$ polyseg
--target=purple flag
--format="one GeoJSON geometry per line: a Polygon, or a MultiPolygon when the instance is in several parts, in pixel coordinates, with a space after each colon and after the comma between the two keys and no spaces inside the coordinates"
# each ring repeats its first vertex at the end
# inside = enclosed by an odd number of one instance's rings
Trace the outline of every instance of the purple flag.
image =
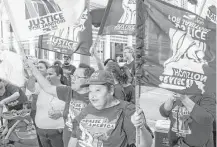
{"type": "Polygon", "coordinates": [[[148,64],[144,67],[145,71],[143,80],[144,84],[153,85],[181,93],[190,94],[211,94],[215,93],[216,85],[216,37],[216,24],[193,13],[158,0],[145,0],[143,5],[145,8],[144,12],[149,16],[149,20],[152,28],[158,28],[158,31],[152,31],[149,36],[149,48],[145,50],[145,58],[148,64]],[[158,37],[160,28],[160,37],[158,37]]]}
{"type": "Polygon", "coordinates": [[[67,54],[71,54],[76,53],[90,56],[89,50],[92,44],[92,24],[91,17],[87,10],[87,8],[83,13],[79,23],[70,27],[60,29],[52,33],[45,35],[40,36],[39,43],[39,48],[48,50],[60,53],[67,54]]]}
{"type": "Polygon", "coordinates": [[[136,14],[136,0],[109,0],[104,16],[101,23],[100,29],[98,34],[101,35],[107,35],[105,34],[114,35],[135,35],[136,14]]]}

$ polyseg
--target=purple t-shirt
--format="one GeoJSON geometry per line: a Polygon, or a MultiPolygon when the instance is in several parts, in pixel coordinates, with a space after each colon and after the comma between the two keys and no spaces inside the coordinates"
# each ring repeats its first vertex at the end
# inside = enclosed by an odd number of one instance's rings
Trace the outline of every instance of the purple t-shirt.
{"type": "MultiPolygon", "coordinates": [[[[100,146],[107,147],[125,147],[129,144],[135,144],[136,140],[135,135],[136,137],[136,129],[132,123],[131,121],[131,117],[132,115],[135,111],[135,105],[132,104],[124,101],[120,100],[120,104],[117,105],[112,107],[101,110],[98,110],[90,104],[74,119],[73,126],[72,137],[77,139],[80,140],[79,142],[86,143],[86,146],[96,146],[102,147],[100,146]]],[[[78,143],[76,147],[80,147],[82,146],[78,143]]]]}
{"type": "Polygon", "coordinates": [[[72,120],[86,107],[89,102],[88,93],[82,94],[77,93],[77,92],[72,90],[71,87],[65,86],[60,86],[56,88],[57,92],[57,95],[59,99],[64,101],[66,102],[64,111],[63,116],[65,122],[65,126],[69,128],[67,129],[71,131],[72,127],[72,120]]]}

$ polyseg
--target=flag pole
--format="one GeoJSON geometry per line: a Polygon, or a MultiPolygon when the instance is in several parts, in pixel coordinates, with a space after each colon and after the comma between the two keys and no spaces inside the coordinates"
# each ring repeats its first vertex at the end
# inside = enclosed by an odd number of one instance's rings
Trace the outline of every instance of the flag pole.
{"type": "MultiPolygon", "coordinates": [[[[5,7],[7,13],[10,20],[11,25],[15,36],[15,38],[18,44],[20,51],[20,55],[21,55],[23,60],[26,60],[27,58],[27,56],[25,54],[22,43],[20,41],[20,37],[17,32],[17,30],[12,14],[7,0],[2,0],[3,4],[5,7]]],[[[27,69],[23,69],[23,72],[27,75],[25,76],[29,77],[29,73],[25,70],[27,69]]]]}
{"type": "MultiPolygon", "coordinates": [[[[144,26],[145,21],[143,15],[143,8],[141,3],[143,3],[143,0],[136,0],[136,27],[135,25],[136,31],[136,40],[135,57],[135,65],[136,69],[135,80],[135,89],[136,109],[137,113],[140,107],[140,95],[141,89],[140,91],[141,85],[140,81],[141,79],[141,73],[142,67],[141,62],[142,64],[142,58],[144,54],[144,37],[145,33],[144,26]]],[[[140,144],[140,134],[141,136],[140,128],[137,127],[136,130],[136,146],[138,147],[140,144]]]]}
{"type": "Polygon", "coordinates": [[[88,14],[90,10],[90,0],[86,0],[87,10],[88,14]]]}
{"type": "Polygon", "coordinates": [[[93,53],[94,53],[97,46],[98,42],[100,42],[102,35],[99,34],[102,34],[102,31],[105,25],[106,20],[106,16],[110,10],[113,0],[109,0],[107,6],[106,7],[106,11],[105,9],[104,15],[101,21],[98,33],[96,39],[94,43],[91,51],[90,51],[93,57],[93,53]]]}
{"type": "Polygon", "coordinates": [[[3,46],[3,27],[2,29],[3,25],[3,18],[2,20],[3,12],[3,2],[4,1],[0,0],[0,16],[1,20],[0,18],[1,31],[0,29],[1,33],[1,37],[0,40],[1,38],[0,42],[2,43],[3,46]]]}
{"type": "Polygon", "coordinates": [[[92,57],[93,55],[94,53],[95,55],[95,51],[97,46],[101,39],[101,36],[99,35],[97,35],[96,39],[90,52],[92,57]]]}
{"type": "Polygon", "coordinates": [[[24,52],[23,46],[21,42],[20,41],[20,36],[18,35],[16,26],[12,15],[11,10],[9,6],[9,4],[7,0],[3,0],[4,5],[7,13],[9,17],[11,25],[13,26],[13,31],[19,47],[20,49],[20,53],[24,60],[25,59],[27,58],[24,52]]]}
{"type": "Polygon", "coordinates": [[[200,17],[202,13],[207,0],[204,0],[199,12],[198,14],[200,17]]]}

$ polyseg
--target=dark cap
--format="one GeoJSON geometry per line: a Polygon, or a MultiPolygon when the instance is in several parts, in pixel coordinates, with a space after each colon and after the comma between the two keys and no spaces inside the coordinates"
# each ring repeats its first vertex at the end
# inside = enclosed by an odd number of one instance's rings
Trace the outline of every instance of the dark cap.
{"type": "Polygon", "coordinates": [[[83,85],[82,86],[82,87],[86,87],[90,85],[102,85],[107,83],[113,85],[114,85],[114,80],[112,74],[110,72],[103,70],[97,70],[99,71],[95,71],[91,76],[88,83],[83,85]]]}

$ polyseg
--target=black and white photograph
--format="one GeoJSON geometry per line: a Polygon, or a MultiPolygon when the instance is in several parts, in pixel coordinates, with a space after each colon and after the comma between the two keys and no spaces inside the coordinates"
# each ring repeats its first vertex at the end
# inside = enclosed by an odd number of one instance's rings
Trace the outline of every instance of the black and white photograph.
{"type": "Polygon", "coordinates": [[[216,147],[216,59],[217,23],[216,16],[217,0],[0,0],[0,147],[216,147]]]}

